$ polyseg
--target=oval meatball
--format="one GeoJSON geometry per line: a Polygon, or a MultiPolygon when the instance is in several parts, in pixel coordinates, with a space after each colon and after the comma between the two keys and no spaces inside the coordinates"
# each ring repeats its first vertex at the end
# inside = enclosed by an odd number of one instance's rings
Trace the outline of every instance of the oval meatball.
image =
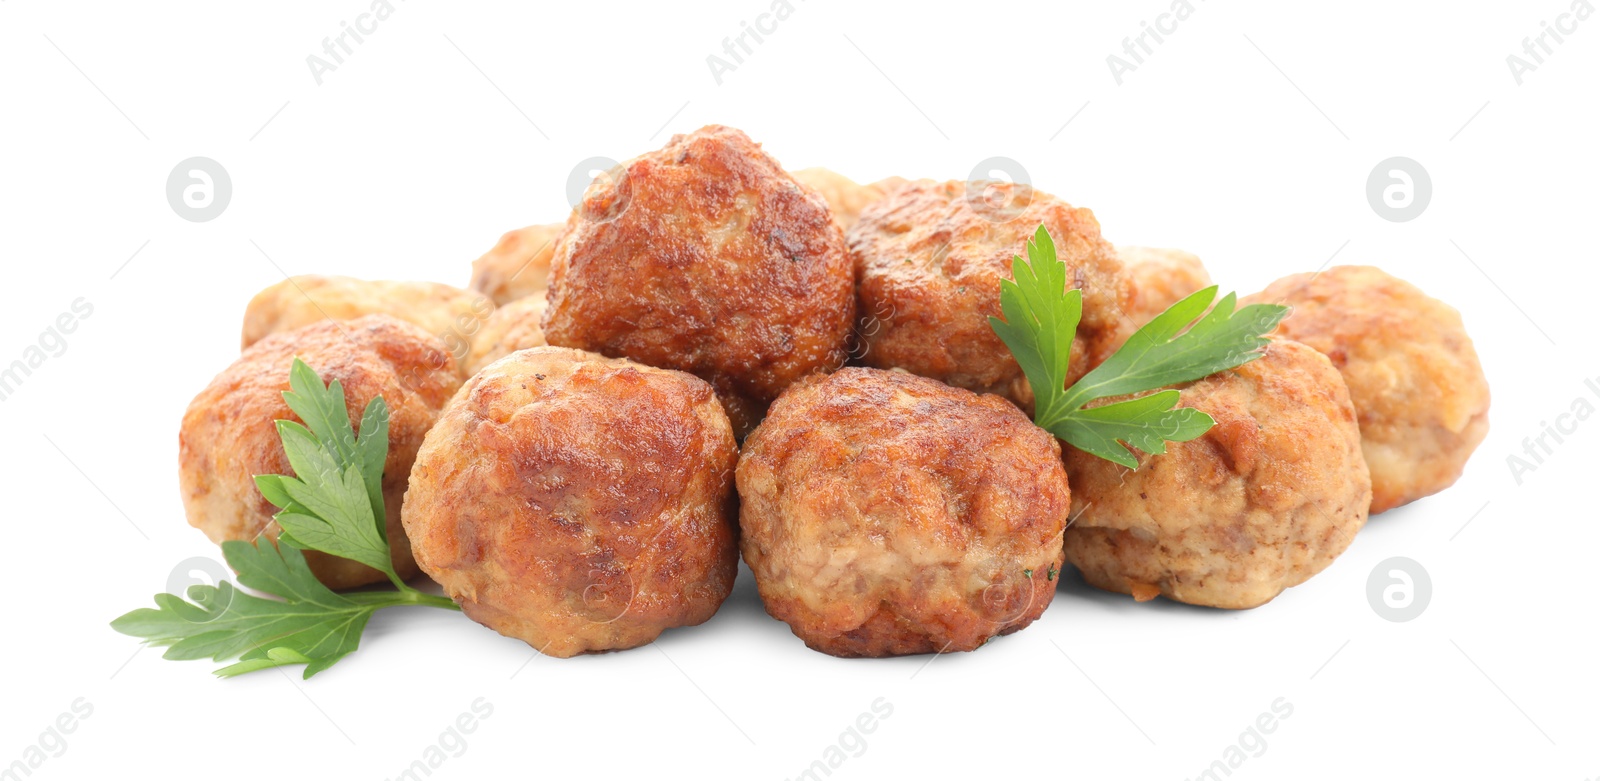
{"type": "Polygon", "coordinates": [[[541,323],[546,303],[543,291],[503,305],[486,319],[481,329],[474,336],[464,372],[470,376],[502,357],[516,351],[546,345],[541,323]]]}
{"type": "Polygon", "coordinates": [[[1140,465],[1135,471],[1068,446],[1065,460],[1073,489],[1074,521],[1065,534],[1066,556],[1093,586],[1147,600],[1159,595],[1190,604],[1239,609],[1257,607],[1321,571],[1343,551],[1366,521],[1371,489],[1349,393],[1328,359],[1310,348],[1287,340],[1272,340],[1260,359],[1181,387],[1180,406],[1199,409],[1214,418],[1216,425],[1196,441],[1168,444],[1165,455],[1139,454],[1140,465]]]}
{"type": "Polygon", "coordinates": [[[859,184],[843,175],[823,167],[812,167],[791,172],[795,180],[819,192],[825,199],[836,220],[842,228],[848,228],[856,222],[862,209],[882,198],[889,192],[908,182],[900,177],[892,177],[870,184],[859,184]]]}
{"type": "Polygon", "coordinates": [[[1198,256],[1180,250],[1125,246],[1118,246],[1115,252],[1126,268],[1134,291],[1134,302],[1130,311],[1133,326],[1142,326],[1182,299],[1212,284],[1209,275],[1198,256]]]}
{"type": "Polygon", "coordinates": [[[1459,478],[1469,457],[1487,435],[1490,392],[1485,374],[1458,311],[1374,267],[1341,266],[1315,274],[1297,274],[1279,280],[1241,303],[1284,303],[1293,307],[1276,332],[1325,353],[1344,377],[1358,416],[1365,459],[1371,471],[1373,491],[1372,513],[1379,513],[1446,489],[1459,478]]]}
{"type": "Polygon", "coordinates": [[[729,423],[709,385],[690,375],[568,349],[542,347],[513,353],[475,374],[448,405],[418,454],[402,516],[419,565],[477,622],[555,657],[630,648],[651,642],[665,629],[702,623],[711,617],[730,592],[736,572],[733,472],[738,453],[729,423]]]}
{"type": "Polygon", "coordinates": [[[1040,616],[1054,595],[1070,496],[1057,441],[1000,397],[976,394],[905,373],[863,368],[848,368],[806,379],[789,390],[746,442],[737,470],[743,553],[769,614],[785,622],[812,649],[839,656],[885,656],[975,649],[992,637],[1018,631],[1040,616]]]}
{"type": "MultiPolygon", "coordinates": [[[[188,521],[214,541],[276,539],[281,530],[273,520],[276,509],[257,490],[253,477],[260,474],[294,475],[276,429],[276,420],[300,421],[283,400],[295,356],[303,359],[327,383],[337,379],[343,387],[351,421],[358,423],[369,400],[382,395],[390,411],[390,443],[382,480],[387,532],[395,568],[402,577],[415,576],[417,569],[399,515],[412,463],[427,431],[460,383],[454,362],[440,341],[418,327],[384,315],[371,315],[340,324],[326,320],[297,330],[270,335],[244,350],[243,354],[193,399],[183,418],[179,434],[180,462],[179,480],[188,521]]],[[[330,588],[348,588],[387,580],[387,576],[365,565],[308,549],[304,555],[314,574],[330,588]]]]}
{"type": "Polygon", "coordinates": [[[473,272],[469,288],[487,295],[497,306],[503,306],[515,300],[543,292],[547,287],[556,241],[564,228],[564,223],[530,226],[505,233],[493,248],[472,263],[473,272]]]}
{"type": "Polygon", "coordinates": [[[628,161],[613,175],[592,183],[555,251],[544,329],[550,344],[578,348],[696,374],[712,384],[734,414],[749,408],[755,416],[791,383],[810,372],[842,366],[853,319],[852,274],[841,233],[821,196],[797,184],[771,157],[739,130],[711,125],[688,135],[674,136],[665,148],[628,161]]]}
{"type": "Polygon", "coordinates": [[[247,304],[241,346],[248,347],[268,335],[328,320],[346,321],[372,314],[384,314],[416,325],[445,342],[460,369],[467,355],[471,338],[495,307],[485,296],[438,283],[415,281],[366,280],[341,276],[301,275],[267,287],[247,304]]]}
{"type": "Polygon", "coordinates": [[[1042,223],[1051,234],[1059,258],[1066,264],[1068,284],[1083,291],[1083,314],[1073,345],[1069,383],[1108,356],[1130,331],[1127,312],[1133,301],[1132,287],[1111,246],[1102,239],[1094,215],[1026,185],[995,182],[918,182],[909,183],[866,208],[846,236],[856,266],[861,345],[858,359],[871,367],[900,369],[974,391],[997,393],[1030,410],[1033,396],[1020,366],[989,324],[989,316],[1000,317],[1000,282],[1010,278],[1013,256],[1026,256],[1025,246],[1042,223]]]}

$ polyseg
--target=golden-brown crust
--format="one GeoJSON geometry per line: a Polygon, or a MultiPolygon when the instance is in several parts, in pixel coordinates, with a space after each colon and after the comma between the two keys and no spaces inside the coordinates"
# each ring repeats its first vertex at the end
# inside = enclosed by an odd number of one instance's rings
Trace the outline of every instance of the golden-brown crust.
{"type": "Polygon", "coordinates": [[[992,637],[1020,630],[1040,615],[1053,597],[1070,497],[1057,442],[1012,405],[994,395],[981,396],[907,373],[848,367],[799,382],[773,405],[767,418],[746,441],[737,474],[740,497],[741,548],[769,613],[786,622],[810,648],[840,656],[875,656],[973,650],[992,637]]]}
{"type": "Polygon", "coordinates": [[[667,628],[699,624],[710,618],[730,592],[736,572],[733,477],[737,451],[730,426],[709,385],[690,375],[563,348],[542,347],[513,353],[472,376],[446,408],[417,456],[402,516],[418,562],[474,620],[553,656],[630,648],[650,642],[667,628]]]}
{"type": "MultiPolygon", "coordinates": [[[[282,399],[294,357],[300,357],[327,382],[337,379],[343,386],[350,417],[357,425],[368,401],[381,394],[390,410],[390,445],[382,483],[387,513],[386,523],[396,569],[405,578],[418,572],[400,521],[401,503],[415,454],[442,407],[461,383],[454,362],[440,341],[415,326],[384,315],[373,315],[342,323],[323,321],[297,330],[270,335],[255,343],[193,399],[184,416],[179,435],[180,486],[189,523],[205,532],[215,542],[255,539],[259,533],[275,540],[280,529],[272,519],[277,510],[255,489],[254,474],[294,474],[284,453],[275,420],[300,420],[282,399]]],[[[306,550],[307,561],[320,580],[333,588],[346,588],[386,580],[385,575],[361,564],[306,550]]]]}
{"type": "Polygon", "coordinates": [[[546,345],[541,323],[546,303],[543,291],[504,304],[486,318],[482,326],[472,339],[471,348],[466,360],[465,375],[473,375],[492,362],[515,351],[546,345]]]}
{"type": "Polygon", "coordinates": [[[1257,607],[1322,570],[1338,556],[1365,523],[1371,490],[1349,393],[1326,357],[1295,341],[1273,340],[1261,358],[1230,371],[1219,373],[1181,388],[1181,406],[1202,410],[1213,417],[1217,425],[1196,441],[1168,444],[1165,455],[1140,454],[1140,467],[1134,471],[1068,446],[1065,459],[1072,486],[1074,521],[1066,531],[1066,554],[1091,585],[1146,600],[1159,593],[1180,602],[1234,609],[1257,607]]]}
{"type": "Polygon", "coordinates": [[[1180,300],[1212,284],[1208,273],[1199,257],[1181,250],[1128,246],[1120,246],[1116,248],[1117,256],[1125,266],[1134,290],[1134,301],[1129,317],[1135,327],[1142,326],[1180,300]]]}
{"type": "Polygon", "coordinates": [[[515,300],[543,292],[547,287],[551,264],[557,239],[564,228],[564,223],[529,226],[505,233],[494,246],[472,263],[473,272],[469,288],[487,295],[497,306],[503,306],[515,300]]]}
{"type": "Polygon", "coordinates": [[[481,294],[438,283],[416,281],[366,280],[342,276],[300,275],[272,285],[258,293],[248,304],[244,318],[242,346],[247,348],[266,336],[329,320],[342,322],[373,314],[384,314],[416,325],[443,341],[456,360],[459,369],[463,367],[471,337],[494,309],[493,303],[481,294]]]}
{"type": "Polygon", "coordinates": [[[689,371],[709,381],[725,399],[740,397],[759,409],[806,373],[842,366],[853,318],[852,273],[841,233],[820,196],[798,184],[745,134],[731,128],[712,126],[673,138],[666,147],[626,162],[617,175],[591,184],[554,253],[545,330],[548,343],[629,358],[654,366],[689,371]]]}
{"type": "Polygon", "coordinates": [[[1042,223],[1050,230],[1059,258],[1066,264],[1068,285],[1083,290],[1083,315],[1073,346],[1070,382],[1107,357],[1130,329],[1126,311],[1132,303],[1132,288],[1111,246],[1103,240],[1093,214],[1025,185],[995,182],[919,181],[904,185],[865,209],[846,237],[856,266],[862,345],[859,361],[878,368],[898,368],[974,391],[999,393],[1029,410],[1033,395],[1018,364],[988,323],[989,316],[1000,316],[1000,282],[1011,277],[1012,257],[1026,255],[1025,246],[1042,223]]]}
{"type": "Polygon", "coordinates": [[[1340,266],[1315,274],[1297,274],[1279,280],[1240,303],[1286,303],[1294,308],[1276,332],[1326,354],[1344,377],[1359,418],[1363,447],[1374,485],[1371,512],[1376,514],[1445,489],[1458,479],[1469,457],[1487,433],[1490,392],[1485,374],[1458,311],[1373,266],[1340,266]]]}

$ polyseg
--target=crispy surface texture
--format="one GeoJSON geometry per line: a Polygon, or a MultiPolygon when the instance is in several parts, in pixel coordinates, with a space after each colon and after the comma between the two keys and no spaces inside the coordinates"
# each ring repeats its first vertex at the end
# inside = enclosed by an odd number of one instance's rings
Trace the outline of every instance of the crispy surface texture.
{"type": "Polygon", "coordinates": [[[555,657],[630,648],[652,642],[664,629],[706,622],[730,593],[736,572],[733,472],[738,454],[730,426],[709,385],[690,375],[563,348],[543,347],[512,353],[472,377],[449,404],[419,452],[402,516],[418,562],[475,621],[555,657]]]}
{"type": "MultiPolygon", "coordinates": [[[[325,383],[337,378],[343,386],[351,420],[358,424],[368,401],[381,394],[390,409],[390,446],[382,480],[387,531],[395,567],[403,578],[418,572],[400,521],[401,506],[412,464],[423,438],[460,382],[453,360],[440,341],[416,326],[384,315],[369,315],[340,325],[326,320],[292,331],[270,335],[253,345],[194,398],[183,417],[179,435],[180,486],[188,522],[218,543],[228,540],[254,540],[259,533],[275,540],[280,530],[272,518],[277,510],[258,493],[252,477],[258,474],[293,474],[275,427],[275,420],[301,421],[283,401],[293,359],[298,356],[319,373],[325,383]]],[[[335,589],[386,581],[383,573],[354,562],[307,549],[304,556],[321,582],[335,589]]]]}
{"type": "Polygon", "coordinates": [[[472,338],[471,348],[466,360],[466,373],[469,377],[496,360],[518,350],[542,346],[546,344],[541,323],[546,304],[543,291],[515,300],[500,307],[485,319],[483,325],[472,338]]]}
{"type": "Polygon", "coordinates": [[[871,184],[859,184],[843,175],[823,167],[812,167],[791,172],[792,177],[798,182],[815,190],[822,195],[840,226],[847,229],[856,222],[861,211],[868,205],[881,199],[889,192],[905,184],[906,180],[894,176],[871,184]]]}
{"type": "Polygon", "coordinates": [[[384,314],[419,326],[430,334],[444,341],[460,367],[467,355],[470,339],[495,306],[482,295],[439,283],[415,281],[365,280],[342,276],[301,275],[270,286],[259,293],[248,303],[244,319],[242,346],[248,347],[270,334],[293,330],[311,324],[329,320],[346,321],[372,314],[384,314]]]}
{"type": "Polygon", "coordinates": [[[900,369],[974,391],[997,393],[1031,410],[1032,393],[1018,364],[988,323],[988,316],[1000,316],[1000,281],[1011,278],[1012,257],[1026,255],[1025,246],[1041,223],[1047,227],[1067,268],[1068,284],[1083,291],[1083,316],[1073,346],[1070,382],[1107,357],[1130,331],[1126,313],[1133,301],[1132,287],[1111,246],[1102,239],[1094,215],[1026,185],[995,182],[911,182],[866,208],[846,236],[856,267],[861,346],[856,357],[868,366],[900,369]]]}
{"type": "Polygon", "coordinates": [[[1199,409],[1214,417],[1216,425],[1196,441],[1168,444],[1165,455],[1142,455],[1136,471],[1068,447],[1065,459],[1073,490],[1074,521],[1065,534],[1066,555],[1091,585],[1146,601],[1158,594],[1189,604],[1238,609],[1257,607],[1321,571],[1343,552],[1366,521],[1371,489],[1350,397],[1337,371],[1323,355],[1302,344],[1276,338],[1258,360],[1182,387],[1180,406],[1199,409]]]}
{"type": "Polygon", "coordinates": [[[1212,284],[1209,274],[1198,257],[1183,250],[1126,246],[1118,246],[1115,252],[1126,268],[1134,289],[1134,302],[1130,314],[1134,327],[1142,326],[1180,300],[1212,284]]]}
{"type": "Polygon", "coordinates": [[[498,306],[503,306],[515,300],[543,292],[547,286],[556,242],[564,227],[563,223],[530,226],[505,233],[494,246],[471,264],[473,271],[469,288],[487,295],[498,306]]]}
{"type": "Polygon", "coordinates": [[[1057,441],[998,396],[976,394],[902,372],[853,367],[803,380],[777,401],[760,427],[747,440],[738,466],[742,550],[769,613],[787,624],[810,648],[837,656],[872,657],[975,649],[991,638],[1023,629],[1043,612],[1053,597],[1070,497],[1057,441]]]}
{"type": "Polygon", "coordinates": [[[544,329],[549,344],[578,348],[696,374],[712,384],[734,414],[744,407],[759,411],[794,381],[811,372],[843,366],[853,317],[852,272],[841,234],[821,196],[801,186],[740,130],[710,125],[688,135],[674,136],[667,146],[624,163],[619,175],[592,183],[556,249],[544,329]]]}
{"type": "Polygon", "coordinates": [[[1458,311],[1411,285],[1371,266],[1340,266],[1315,274],[1297,274],[1279,280],[1241,303],[1287,303],[1294,308],[1276,333],[1311,346],[1329,357],[1346,381],[1359,419],[1363,447],[1374,485],[1371,513],[1379,513],[1446,489],[1458,479],[1469,457],[1487,435],[1491,389],[1458,311]]]}

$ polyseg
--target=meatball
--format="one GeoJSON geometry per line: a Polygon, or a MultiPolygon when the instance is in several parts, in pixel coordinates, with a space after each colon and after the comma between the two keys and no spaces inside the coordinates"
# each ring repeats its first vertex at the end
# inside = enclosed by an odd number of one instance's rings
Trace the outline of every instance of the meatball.
{"type": "Polygon", "coordinates": [[[709,385],[690,375],[568,349],[543,347],[512,353],[473,376],[448,405],[418,454],[402,516],[419,564],[477,622],[555,657],[630,648],[652,642],[664,629],[706,622],[730,593],[736,572],[733,472],[738,453],[729,423],[709,385]]]}
{"type": "Polygon", "coordinates": [[[863,185],[826,168],[814,167],[795,171],[791,173],[795,180],[819,192],[825,199],[837,222],[844,228],[848,228],[856,222],[862,209],[885,196],[889,192],[905,184],[906,180],[896,177],[890,177],[875,183],[863,185]]]}
{"type": "Polygon", "coordinates": [[[737,469],[743,552],[767,609],[813,649],[838,656],[886,656],[976,649],[990,638],[1023,629],[1044,611],[1054,594],[1070,497],[1058,443],[1008,402],[905,373],[854,367],[805,379],[782,396],[746,443],[737,469]]]}
{"type": "Polygon", "coordinates": [[[628,161],[614,175],[591,183],[555,251],[544,330],[550,344],[578,348],[696,374],[712,384],[734,415],[753,419],[790,384],[811,371],[833,369],[845,363],[853,317],[852,272],[841,234],[821,196],[797,184],[771,157],[739,130],[711,125],[688,135],[674,136],[665,148],[628,161]]]}
{"type": "Polygon", "coordinates": [[[1025,246],[1042,223],[1051,234],[1059,258],[1066,264],[1069,284],[1083,291],[1083,316],[1073,344],[1069,381],[1074,381],[1109,355],[1131,330],[1126,313],[1133,302],[1133,289],[1111,246],[1102,239],[1094,215],[1026,185],[995,182],[911,182],[866,208],[847,235],[856,268],[862,344],[857,357],[868,366],[900,369],[974,391],[998,393],[1030,410],[1033,396],[1020,366],[989,325],[989,316],[1000,316],[1000,282],[1010,278],[1013,256],[1026,256],[1025,246]]]}
{"type": "Polygon", "coordinates": [[[546,290],[556,241],[564,227],[561,223],[530,226],[505,233],[493,248],[472,263],[473,272],[469,288],[487,295],[499,307],[514,301],[546,290]]]}
{"type": "Polygon", "coordinates": [[[371,314],[384,314],[415,324],[444,341],[460,368],[467,355],[469,340],[495,306],[485,296],[438,283],[413,281],[372,281],[340,276],[300,275],[261,290],[248,304],[244,320],[242,346],[248,347],[268,335],[327,320],[345,321],[371,314]]]}
{"type": "Polygon", "coordinates": [[[541,323],[546,301],[543,291],[518,299],[502,306],[487,318],[478,333],[474,335],[466,362],[465,373],[469,376],[476,373],[489,364],[515,351],[546,345],[541,323]]]}
{"type": "MultiPolygon", "coordinates": [[[[341,323],[326,321],[266,337],[245,349],[242,355],[193,399],[183,418],[179,434],[180,486],[188,522],[218,543],[229,540],[276,539],[280,531],[272,516],[278,511],[258,491],[252,478],[259,474],[293,475],[274,422],[281,419],[301,422],[283,400],[294,358],[298,356],[319,373],[324,383],[338,380],[343,386],[350,418],[357,426],[368,401],[382,395],[390,411],[389,449],[382,480],[387,532],[396,571],[405,578],[418,572],[400,518],[402,500],[417,451],[441,409],[461,383],[454,363],[441,341],[416,326],[384,315],[372,315],[341,323]]],[[[313,573],[330,588],[348,588],[387,580],[383,573],[355,562],[308,549],[304,554],[313,573]]]]}
{"type": "Polygon", "coordinates": [[[1117,256],[1125,265],[1134,290],[1134,303],[1129,313],[1134,326],[1141,327],[1180,300],[1212,284],[1205,267],[1197,256],[1180,250],[1125,246],[1116,248],[1117,256]]]}
{"type": "Polygon", "coordinates": [[[1191,442],[1168,443],[1165,455],[1141,454],[1135,471],[1068,446],[1065,460],[1073,489],[1074,520],[1065,534],[1065,554],[1091,585],[1146,601],[1159,594],[1184,603],[1234,609],[1257,607],[1319,572],[1341,554],[1366,521],[1371,491],[1350,396],[1332,363],[1309,347],[1287,340],[1273,340],[1257,360],[1181,387],[1181,405],[1207,412],[1217,423],[1205,435],[1191,442]]]}
{"type": "Polygon", "coordinates": [[[1294,310],[1279,326],[1277,333],[1306,344],[1327,355],[1346,380],[1358,416],[1363,448],[1374,486],[1371,513],[1379,513],[1446,489],[1458,479],[1469,457],[1487,435],[1490,387],[1458,311],[1374,267],[1342,266],[1316,274],[1298,274],[1278,280],[1245,302],[1290,304],[1294,310]]]}

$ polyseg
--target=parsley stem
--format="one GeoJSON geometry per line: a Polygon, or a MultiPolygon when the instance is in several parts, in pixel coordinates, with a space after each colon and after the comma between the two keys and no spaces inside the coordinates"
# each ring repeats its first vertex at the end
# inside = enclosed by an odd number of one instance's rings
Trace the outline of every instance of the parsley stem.
{"type": "Polygon", "coordinates": [[[340,595],[353,602],[364,605],[375,605],[381,607],[414,605],[459,610],[459,606],[447,596],[429,594],[410,587],[406,587],[399,591],[366,591],[346,592],[340,595]]]}

